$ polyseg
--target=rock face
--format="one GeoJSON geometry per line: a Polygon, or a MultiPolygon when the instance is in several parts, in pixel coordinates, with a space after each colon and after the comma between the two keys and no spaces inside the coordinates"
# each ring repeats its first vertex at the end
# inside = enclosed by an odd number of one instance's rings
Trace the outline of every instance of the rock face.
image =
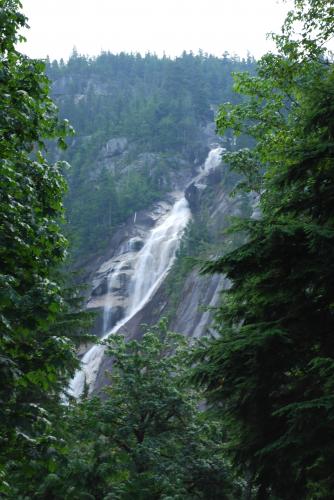
{"type": "MultiPolygon", "coordinates": [[[[148,176],[157,175],[157,167],[160,166],[158,178],[159,189],[163,191],[176,191],[183,190],[186,185],[195,174],[197,168],[208,151],[208,147],[204,143],[202,153],[203,157],[192,159],[188,155],[176,154],[169,156],[165,154],[157,152],[139,152],[135,145],[130,143],[126,137],[113,137],[106,142],[99,152],[90,171],[88,180],[93,182],[97,181],[103,171],[109,172],[117,178],[117,182],[126,177],[132,172],[143,173],[148,176]]],[[[84,143],[90,139],[90,135],[79,139],[84,143]]]]}
{"type": "MultiPolygon", "coordinates": [[[[162,280],[139,309],[128,315],[134,294],[132,275],[138,272],[138,258],[146,244],[149,236],[170,214],[172,205],[182,196],[182,189],[192,212],[194,224],[203,225],[203,214],[206,213],[205,230],[212,234],[219,235],[227,225],[229,216],[239,215],[244,211],[245,203],[255,206],[254,197],[250,201],[239,197],[230,198],[229,174],[222,162],[223,149],[216,144],[201,167],[175,170],[172,186],[178,189],[166,194],[164,199],[145,210],[141,210],[129,218],[114,234],[107,252],[90,262],[86,263],[86,282],[92,283],[87,298],[87,308],[98,313],[93,331],[98,335],[104,335],[120,322],[121,327],[120,331],[129,339],[140,339],[145,329],[144,325],[153,325],[163,316],[170,317],[170,329],[190,337],[199,337],[209,332],[214,335],[213,310],[219,303],[221,291],[230,285],[223,275],[201,275],[198,269],[194,269],[186,276],[182,287],[178,290],[177,307],[171,297],[166,283],[162,280]]],[[[123,161],[130,147],[125,137],[108,141],[101,156],[104,161],[123,161]]],[[[97,391],[106,383],[105,370],[111,368],[112,361],[101,352],[94,357],[99,359],[99,365],[94,361],[95,371],[93,391],[97,391]]],[[[140,168],[141,160],[147,164],[158,159],[155,154],[147,153],[138,157],[134,164],[123,165],[123,171],[132,168],[140,168]]],[[[151,273],[149,265],[146,269],[148,281],[151,273]]],[[[168,237],[160,248],[162,253],[168,237]]],[[[146,258],[150,258],[149,251],[146,258]]]]}
{"type": "MultiPolygon", "coordinates": [[[[136,252],[133,251],[133,243],[138,243],[138,238],[131,238],[126,244],[122,244],[114,256],[103,263],[95,273],[92,289],[95,293],[90,295],[87,305],[88,308],[96,310],[100,308],[103,316],[102,331],[103,339],[123,328],[149,303],[153,300],[173,263],[182,236],[191,216],[188,204],[181,192],[177,194],[172,205],[167,202],[161,202],[155,205],[150,214],[150,219],[154,221],[154,226],[148,230],[144,228],[134,224],[135,228],[140,231],[144,244],[141,249],[136,252]],[[107,276],[107,292],[102,295],[96,295],[96,289],[105,292],[104,282],[107,276]]],[[[81,395],[86,379],[91,388],[96,381],[96,376],[104,356],[104,349],[100,344],[88,350],[83,357],[83,369],[73,378],[71,386],[74,395],[81,395]]]]}
{"type": "Polygon", "coordinates": [[[213,310],[218,305],[220,298],[220,292],[228,287],[228,282],[223,275],[204,276],[199,274],[195,269],[187,278],[182,291],[183,300],[179,304],[174,317],[171,323],[171,328],[173,331],[180,332],[187,336],[197,338],[209,333],[214,333],[214,328],[212,323],[213,317],[213,310]]]}
{"type": "Polygon", "coordinates": [[[196,183],[192,183],[186,188],[185,193],[185,195],[190,207],[193,212],[198,212],[198,211],[200,207],[200,189],[194,184],[196,183]]]}
{"type": "Polygon", "coordinates": [[[86,308],[96,313],[96,318],[93,329],[94,334],[100,336],[115,325],[123,316],[125,311],[129,304],[129,292],[130,278],[134,271],[138,254],[144,245],[150,230],[156,225],[158,220],[162,220],[171,209],[172,204],[175,199],[171,196],[169,201],[163,201],[156,203],[149,209],[138,212],[132,217],[114,234],[109,252],[91,263],[87,263],[85,281],[92,283],[87,296],[86,308]],[[109,303],[113,304],[107,313],[109,303]]]}

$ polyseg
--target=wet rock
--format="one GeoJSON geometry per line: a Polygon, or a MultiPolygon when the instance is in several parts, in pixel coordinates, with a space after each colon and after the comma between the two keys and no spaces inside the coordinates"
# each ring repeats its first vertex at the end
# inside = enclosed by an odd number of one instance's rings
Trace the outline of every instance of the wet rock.
{"type": "MultiPolygon", "coordinates": [[[[104,312],[103,308],[90,308],[89,311],[95,313],[95,318],[93,322],[93,325],[91,333],[97,336],[97,337],[101,337],[104,333],[104,312]]],[[[120,320],[124,317],[124,307],[117,305],[110,310],[109,316],[107,321],[106,330],[110,330],[120,320]]],[[[83,351],[80,353],[82,354],[85,352],[83,351]]]]}
{"type": "Polygon", "coordinates": [[[121,269],[123,271],[131,271],[132,269],[132,267],[130,263],[124,263],[124,264],[121,269]]]}
{"type": "Polygon", "coordinates": [[[108,291],[108,278],[106,277],[92,290],[91,294],[93,297],[105,295],[108,291]]]}
{"type": "Polygon", "coordinates": [[[129,239],[129,251],[131,251],[138,252],[144,245],[144,241],[140,238],[136,237],[129,239]]]}
{"type": "Polygon", "coordinates": [[[185,191],[185,196],[189,204],[191,211],[194,212],[198,211],[200,207],[200,190],[196,187],[194,183],[193,183],[189,185],[185,191]]]}
{"type": "Polygon", "coordinates": [[[206,178],[206,182],[208,186],[213,186],[219,184],[221,181],[223,176],[222,175],[222,171],[219,169],[214,169],[213,171],[209,172],[209,173],[206,178]]]}
{"type": "Polygon", "coordinates": [[[155,222],[153,218],[146,212],[144,211],[139,211],[141,212],[137,212],[136,219],[135,223],[140,226],[142,226],[146,228],[152,228],[155,222]]]}
{"type": "Polygon", "coordinates": [[[110,292],[113,293],[117,292],[117,295],[124,297],[128,296],[128,286],[130,279],[130,277],[128,273],[124,272],[123,273],[119,273],[116,280],[115,280],[111,289],[110,292]]]}
{"type": "Polygon", "coordinates": [[[121,306],[115,306],[110,309],[107,321],[106,327],[106,331],[107,331],[114,327],[118,321],[120,321],[124,316],[124,308],[121,306]]]}
{"type": "Polygon", "coordinates": [[[95,316],[93,322],[91,333],[96,336],[99,337],[101,336],[103,328],[103,309],[101,308],[90,308],[89,311],[95,313],[95,316]]]}

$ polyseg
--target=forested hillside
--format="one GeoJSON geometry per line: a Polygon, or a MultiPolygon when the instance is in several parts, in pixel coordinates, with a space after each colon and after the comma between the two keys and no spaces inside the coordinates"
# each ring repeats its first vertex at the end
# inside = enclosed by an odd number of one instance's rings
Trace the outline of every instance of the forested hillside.
{"type": "MultiPolygon", "coordinates": [[[[159,199],[173,188],[172,176],[180,169],[188,170],[201,164],[207,155],[208,147],[205,143],[205,128],[214,121],[214,116],[219,103],[226,101],[237,103],[241,99],[232,89],[234,71],[255,71],[255,61],[251,58],[242,61],[227,54],[221,58],[203,54],[184,53],[176,59],[162,58],[150,54],[144,55],[103,53],[95,59],[87,58],[74,52],[67,63],[55,61],[47,65],[47,73],[52,82],[52,93],[59,107],[61,117],[68,119],[76,132],[67,151],[62,157],[70,162],[72,167],[68,173],[69,193],[66,198],[67,216],[69,222],[68,233],[76,260],[106,247],[116,226],[136,211],[159,199]]],[[[225,140],[227,147],[231,147],[231,137],[227,133],[225,140]]]]}
{"type": "Polygon", "coordinates": [[[103,53],[94,59],[73,53],[67,63],[34,60],[19,52],[20,31],[28,25],[19,0],[0,0],[0,239],[0,498],[15,500],[172,500],[332,500],[334,484],[334,174],[334,65],[328,45],[334,34],[333,0],[295,0],[280,33],[272,36],[277,48],[257,61],[188,53],[174,59],[152,55],[103,53]],[[87,289],[73,287],[71,271],[80,270],[87,289]],[[95,331],[102,339],[92,335],[92,314],[86,310],[95,311],[95,331]]]}

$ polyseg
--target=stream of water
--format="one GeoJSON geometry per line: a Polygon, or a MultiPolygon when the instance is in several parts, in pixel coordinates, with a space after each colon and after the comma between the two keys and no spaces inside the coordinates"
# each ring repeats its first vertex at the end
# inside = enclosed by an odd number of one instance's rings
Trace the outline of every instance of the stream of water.
{"type": "MultiPolygon", "coordinates": [[[[186,199],[183,197],[178,199],[170,210],[159,218],[153,228],[149,230],[143,246],[135,255],[131,250],[131,245],[129,240],[129,251],[121,261],[115,263],[108,276],[107,297],[103,314],[103,340],[119,330],[145,306],[157,290],[165,278],[174,261],[176,253],[184,231],[191,217],[191,213],[186,199]],[[109,327],[113,312],[118,304],[116,290],[120,289],[120,281],[124,275],[124,269],[132,269],[128,276],[129,282],[126,286],[126,290],[129,297],[123,318],[116,322],[115,326],[109,327]]],[[[91,392],[94,385],[105,350],[103,345],[95,345],[82,357],[82,369],[77,372],[70,385],[70,391],[75,397],[79,397],[87,383],[91,392]]],[[[196,186],[200,187],[206,176],[220,164],[224,149],[219,146],[210,151],[204,164],[199,173],[192,181],[196,186]]],[[[133,221],[136,222],[136,213],[133,221]]]]}
{"type": "MultiPolygon", "coordinates": [[[[144,245],[138,253],[134,266],[129,285],[129,302],[124,316],[111,330],[104,333],[103,339],[120,330],[136,313],[142,309],[159,287],[172,265],[184,230],[191,216],[187,200],[184,197],[175,202],[171,210],[158,221],[155,227],[150,230],[144,245]]],[[[76,397],[81,396],[85,383],[92,389],[104,354],[105,346],[95,345],[85,354],[82,360],[82,369],[77,372],[70,385],[70,392],[76,397]]],[[[116,266],[115,270],[108,280],[108,293],[111,297],[104,310],[104,330],[108,322],[108,316],[113,307],[113,301],[110,292],[121,268],[116,266]]],[[[129,259],[133,260],[133,254],[129,259]]]]}

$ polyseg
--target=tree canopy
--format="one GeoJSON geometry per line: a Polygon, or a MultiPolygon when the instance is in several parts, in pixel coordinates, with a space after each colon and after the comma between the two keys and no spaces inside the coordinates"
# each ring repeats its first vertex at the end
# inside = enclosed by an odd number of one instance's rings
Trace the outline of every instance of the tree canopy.
{"type": "Polygon", "coordinates": [[[254,71],[255,63],[252,58],[241,60],[227,54],[221,58],[200,52],[196,54],[185,52],[175,59],[166,57],[160,58],[153,54],[113,54],[106,51],[93,59],[74,52],[67,63],[54,61],[47,64],[47,72],[53,83],[52,92],[62,117],[69,119],[77,133],[61,157],[71,163],[72,169],[66,173],[70,189],[65,198],[67,221],[67,233],[74,262],[84,260],[104,249],[109,244],[116,227],[137,211],[162,198],[166,192],[173,190],[173,177],[176,171],[190,169],[204,161],[208,152],[205,142],[205,127],[214,121],[215,109],[221,101],[239,102],[240,98],[232,89],[232,71],[254,71]],[[106,152],[106,144],[114,138],[128,139],[126,146],[114,154],[106,152]]]}
{"type": "Polygon", "coordinates": [[[206,385],[208,398],[220,404],[222,416],[228,424],[231,451],[236,465],[250,474],[254,482],[257,499],[332,498],[333,485],[334,345],[333,341],[334,227],[333,199],[334,189],[333,165],[334,157],[333,127],[334,89],[334,69],[326,54],[324,43],[333,35],[334,15],[332,1],[295,1],[295,10],[288,15],[281,34],[274,36],[279,54],[266,54],[259,62],[257,76],[237,74],[235,88],[246,96],[247,102],[236,106],[224,105],[220,108],[217,123],[220,133],[231,127],[235,133],[247,133],[257,141],[255,147],[225,155],[231,166],[246,176],[239,188],[258,191],[260,198],[261,219],[250,218],[235,224],[234,231],[246,231],[247,239],[243,245],[206,266],[207,271],[226,273],[232,287],[225,293],[216,317],[219,338],[203,346],[202,360],[197,379],[206,385]]]}
{"type": "Polygon", "coordinates": [[[141,340],[126,342],[123,335],[117,333],[107,341],[107,354],[112,358],[112,371],[109,375],[111,383],[99,394],[63,407],[62,419],[55,424],[53,431],[61,446],[54,446],[49,452],[48,460],[40,470],[40,474],[28,483],[23,473],[16,474],[17,495],[24,491],[30,498],[75,499],[183,499],[208,498],[220,500],[241,497],[244,486],[243,482],[234,477],[224,453],[224,435],[222,422],[200,408],[202,394],[189,383],[187,362],[190,346],[186,339],[168,331],[166,323],[163,319],[159,324],[146,332],[141,340]]]}
{"type": "MultiPolygon", "coordinates": [[[[62,199],[66,186],[62,171],[65,165],[61,163],[49,163],[45,156],[46,140],[56,139],[61,147],[65,145],[64,138],[71,130],[67,122],[58,120],[56,108],[49,96],[49,82],[45,75],[42,61],[30,59],[19,52],[16,47],[21,38],[18,31],[26,25],[26,17],[20,13],[21,3],[16,0],[3,0],[0,6],[0,180],[1,237],[0,254],[1,265],[0,320],[1,327],[0,346],[0,470],[12,460],[28,457],[32,449],[38,454],[53,437],[49,435],[48,409],[55,407],[68,380],[78,365],[70,326],[76,314],[72,299],[68,300],[57,275],[57,267],[63,262],[66,252],[66,241],[60,229],[60,222],[63,214],[62,199]]],[[[6,481],[0,489],[0,494],[7,491],[6,481]]],[[[83,325],[79,323],[78,333],[83,325]]]]}

